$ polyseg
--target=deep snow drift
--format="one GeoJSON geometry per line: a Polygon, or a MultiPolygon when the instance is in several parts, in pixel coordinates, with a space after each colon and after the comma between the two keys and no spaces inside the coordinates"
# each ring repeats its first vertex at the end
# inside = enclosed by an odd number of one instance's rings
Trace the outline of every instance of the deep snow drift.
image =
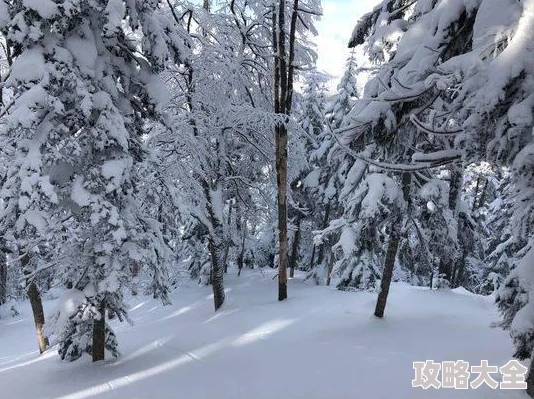
{"type": "MultiPolygon", "coordinates": [[[[103,364],[92,364],[88,356],[72,364],[62,363],[53,349],[38,357],[30,313],[26,304],[21,306],[21,317],[0,319],[0,383],[3,399],[55,398],[60,399],[107,398],[166,399],[407,399],[427,398],[460,399],[527,398],[523,391],[492,390],[486,386],[473,390],[430,389],[412,388],[411,381],[414,377],[412,362],[431,359],[437,362],[462,359],[478,366],[483,358],[489,360],[489,364],[503,366],[514,351],[506,333],[489,325],[498,318],[490,299],[472,295],[464,291],[431,291],[394,283],[384,320],[377,320],[372,315],[377,294],[341,292],[332,288],[312,286],[297,278],[289,282],[290,300],[280,303],[276,301],[276,285],[271,273],[248,272],[242,277],[227,276],[227,302],[221,311],[213,313],[210,287],[189,287],[174,293],[172,306],[164,307],[156,300],[139,298],[132,300],[131,315],[136,325],[115,324],[123,357],[108,360],[103,364]]],[[[53,309],[53,302],[45,302],[47,313],[53,309]]]]}

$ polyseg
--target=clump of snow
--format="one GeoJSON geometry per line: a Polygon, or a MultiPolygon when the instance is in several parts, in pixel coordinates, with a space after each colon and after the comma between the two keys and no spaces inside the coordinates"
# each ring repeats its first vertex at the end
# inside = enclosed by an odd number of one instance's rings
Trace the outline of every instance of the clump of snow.
{"type": "Polygon", "coordinates": [[[77,177],[72,186],[71,199],[78,205],[82,207],[90,204],[92,196],[92,194],[84,188],[83,183],[83,177],[77,177]]]}
{"type": "Polygon", "coordinates": [[[0,29],[4,27],[10,21],[9,10],[7,5],[4,0],[0,0],[0,29]]]}
{"type": "Polygon", "coordinates": [[[38,45],[34,48],[25,50],[20,56],[16,57],[13,63],[9,77],[6,82],[6,84],[15,86],[26,82],[42,80],[46,73],[45,68],[45,61],[42,49],[38,45]]]}
{"type": "Polygon", "coordinates": [[[106,10],[107,22],[104,28],[107,32],[113,33],[115,30],[120,28],[124,18],[126,10],[126,6],[124,0],[108,0],[106,10]]]}
{"type": "Polygon", "coordinates": [[[106,179],[111,181],[106,188],[106,192],[110,192],[120,187],[125,178],[127,178],[129,169],[131,168],[133,162],[131,158],[124,158],[120,159],[112,160],[105,161],[101,167],[102,176],[106,179]]]}
{"type": "Polygon", "coordinates": [[[37,12],[42,18],[46,19],[50,19],[58,14],[59,10],[57,5],[54,1],[50,0],[23,0],[22,2],[24,6],[37,12]]]}
{"type": "Polygon", "coordinates": [[[57,299],[53,313],[53,316],[49,319],[53,321],[45,324],[45,333],[49,336],[53,335],[57,331],[62,331],[69,321],[71,317],[77,313],[79,308],[86,300],[85,293],[77,289],[64,290],[64,293],[57,299]]]}

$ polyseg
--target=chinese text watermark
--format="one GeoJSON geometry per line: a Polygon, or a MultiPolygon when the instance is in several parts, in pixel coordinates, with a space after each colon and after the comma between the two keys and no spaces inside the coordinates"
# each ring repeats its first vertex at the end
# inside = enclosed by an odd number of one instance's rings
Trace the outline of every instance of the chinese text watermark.
{"type": "Polygon", "coordinates": [[[442,388],[465,389],[476,389],[485,384],[493,389],[526,389],[525,375],[528,369],[522,365],[516,360],[511,360],[502,367],[490,366],[487,360],[482,360],[479,366],[470,366],[468,362],[462,360],[452,361],[435,362],[431,359],[424,362],[413,362],[413,367],[415,371],[415,377],[412,381],[412,387],[420,387],[424,389],[433,388],[438,389],[442,388]],[[499,371],[502,376],[500,383],[492,377],[492,374],[497,374],[499,371]],[[471,375],[476,375],[476,377],[470,381],[471,375]]]}

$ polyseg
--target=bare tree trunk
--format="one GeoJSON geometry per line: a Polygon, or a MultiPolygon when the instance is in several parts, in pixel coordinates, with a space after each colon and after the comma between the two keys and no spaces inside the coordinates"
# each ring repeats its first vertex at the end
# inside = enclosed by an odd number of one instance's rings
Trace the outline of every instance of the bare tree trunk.
{"type": "Polygon", "coordinates": [[[315,255],[316,251],[316,246],[314,243],[312,250],[312,252],[310,260],[308,267],[308,271],[312,270],[314,266],[315,255]]]}
{"type": "MultiPolygon", "coordinates": [[[[327,226],[329,221],[330,209],[331,207],[329,202],[325,207],[325,213],[322,225],[321,224],[321,229],[323,229],[324,230],[327,226]]],[[[325,244],[324,243],[320,244],[319,249],[317,260],[317,265],[321,265],[323,263],[324,257],[325,244]]]]}
{"type": "Polygon", "coordinates": [[[473,195],[473,201],[472,208],[472,212],[474,212],[478,207],[479,202],[477,200],[479,193],[479,189],[482,178],[483,180],[482,176],[478,175],[474,194],[473,195]]]}
{"type": "MultiPolygon", "coordinates": [[[[489,182],[489,179],[483,179],[485,180],[484,187],[481,192],[480,198],[479,199],[477,208],[479,208],[483,206],[486,200],[487,190],[489,182]]],[[[475,199],[476,201],[476,198],[475,199]]]]}
{"type": "MultiPolygon", "coordinates": [[[[278,295],[278,301],[287,299],[287,198],[287,145],[288,141],[287,130],[284,124],[278,123],[275,128],[275,154],[278,192],[277,193],[278,228],[279,240],[278,295]]],[[[285,0],[280,0],[278,10],[278,20],[273,22],[278,24],[278,28],[275,33],[275,39],[277,46],[276,50],[277,52],[275,70],[275,112],[278,114],[285,114],[285,98],[287,94],[287,76],[285,44],[286,40],[285,33],[285,0]]]]}
{"type": "Polygon", "coordinates": [[[288,249],[287,241],[288,237],[287,224],[287,144],[288,139],[286,128],[282,125],[276,127],[276,160],[277,179],[278,193],[277,197],[278,205],[278,222],[279,244],[279,257],[278,280],[279,289],[278,290],[278,300],[281,301],[287,299],[287,271],[288,249]]]}
{"type": "Polygon", "coordinates": [[[34,281],[31,281],[27,287],[27,291],[33,313],[36,330],[38,344],[40,353],[42,353],[48,348],[49,344],[48,338],[44,335],[43,328],[45,321],[44,312],[41,297],[37,286],[34,281]]]}
{"type": "MultiPolygon", "coordinates": [[[[462,170],[458,167],[453,167],[451,171],[449,195],[449,208],[453,213],[455,218],[458,219],[458,206],[461,194],[461,190],[463,181],[463,175],[462,170]]],[[[453,278],[457,265],[454,264],[453,258],[449,259],[440,259],[439,266],[439,274],[448,281],[450,287],[453,285],[453,278]]]]}
{"type": "Polygon", "coordinates": [[[0,262],[0,306],[6,303],[7,299],[7,263],[6,258],[4,254],[2,254],[2,259],[0,262]]]}
{"type": "Polygon", "coordinates": [[[106,308],[105,299],[102,299],[99,306],[100,319],[93,319],[92,356],[92,361],[95,362],[100,361],[105,359],[106,324],[106,308]]]}
{"type": "Polygon", "coordinates": [[[526,380],[527,386],[526,392],[530,397],[534,398],[534,351],[531,357],[530,366],[526,376],[526,380]]]}
{"type": "Polygon", "coordinates": [[[130,269],[132,274],[133,280],[131,291],[133,296],[137,296],[138,294],[138,290],[139,282],[138,284],[139,270],[139,265],[137,262],[133,262],[130,269]]]}
{"type": "Polygon", "coordinates": [[[201,182],[207,204],[207,211],[210,224],[208,230],[210,231],[208,244],[211,260],[211,271],[210,275],[212,288],[214,297],[214,307],[216,312],[221,307],[225,300],[224,285],[224,245],[224,232],[222,224],[222,215],[217,215],[213,205],[214,200],[218,201],[215,197],[222,192],[220,185],[220,175],[215,182],[210,182],[203,180],[201,182]]]}
{"type": "Polygon", "coordinates": [[[278,209],[279,255],[278,284],[279,282],[278,300],[283,300],[287,298],[287,266],[288,256],[287,233],[287,180],[288,136],[286,124],[291,113],[293,93],[293,86],[295,66],[294,62],[296,34],[296,26],[298,15],[298,0],[294,0],[290,24],[289,36],[287,40],[289,48],[286,53],[286,25],[285,21],[286,7],[286,0],[279,0],[278,9],[274,14],[273,25],[273,46],[276,50],[275,77],[275,112],[286,117],[283,123],[277,124],[275,128],[275,151],[278,193],[277,197],[278,209]]]}
{"type": "Polygon", "coordinates": [[[388,247],[384,263],[384,267],[381,280],[381,285],[374,314],[377,317],[382,318],[384,314],[390,286],[393,274],[394,266],[395,261],[400,239],[400,229],[401,221],[399,216],[397,219],[393,221],[392,230],[389,239],[388,247]]]}
{"type": "MultiPolygon", "coordinates": [[[[222,264],[224,265],[224,273],[228,273],[228,257],[230,249],[233,243],[231,239],[227,239],[225,245],[223,260],[222,264]]],[[[227,222],[227,226],[231,226],[232,213],[233,207],[231,202],[229,205],[229,212],[227,222]]]]}
{"type": "Polygon", "coordinates": [[[240,275],[244,265],[245,242],[246,238],[245,231],[243,231],[243,235],[242,239],[241,248],[240,252],[237,258],[238,274],[239,277],[240,275]]]}
{"type": "MultiPolygon", "coordinates": [[[[37,286],[34,280],[26,278],[27,294],[30,301],[36,329],[37,340],[40,353],[42,353],[49,347],[49,340],[44,334],[43,329],[45,322],[44,312],[42,304],[42,300],[37,286]]],[[[28,276],[29,272],[26,268],[30,262],[30,258],[28,254],[24,254],[21,259],[21,261],[23,268],[23,274],[28,276]]]]}
{"type": "Polygon", "coordinates": [[[329,260],[327,272],[326,281],[326,285],[329,286],[330,286],[331,280],[331,275],[333,268],[334,259],[334,255],[332,250],[330,250],[329,255],[329,260]]]}
{"type": "Polygon", "coordinates": [[[230,244],[228,242],[225,246],[225,247],[222,264],[224,265],[224,273],[228,273],[228,257],[230,248],[230,244]]]}
{"type": "Polygon", "coordinates": [[[293,239],[291,256],[289,264],[290,266],[290,278],[293,278],[295,269],[297,267],[298,261],[298,250],[300,242],[300,230],[301,218],[297,215],[296,222],[296,228],[293,239]]]}
{"type": "MultiPolygon", "coordinates": [[[[395,262],[398,250],[400,239],[403,217],[401,214],[397,214],[392,223],[391,231],[382,274],[380,291],[378,297],[374,315],[379,318],[383,318],[388,296],[393,274],[395,262]]],[[[403,196],[407,206],[406,213],[410,216],[412,204],[411,197],[411,189],[412,177],[410,173],[403,173],[402,178],[402,186],[403,196]]]]}
{"type": "Polygon", "coordinates": [[[530,397],[534,398],[534,351],[533,351],[530,358],[530,363],[529,368],[525,377],[525,381],[527,384],[526,392],[530,397]]]}
{"type": "Polygon", "coordinates": [[[221,246],[216,243],[214,238],[210,238],[209,247],[211,255],[212,269],[212,286],[214,298],[214,307],[216,312],[221,306],[224,302],[225,298],[223,278],[224,278],[224,267],[222,264],[221,250],[221,246]]]}

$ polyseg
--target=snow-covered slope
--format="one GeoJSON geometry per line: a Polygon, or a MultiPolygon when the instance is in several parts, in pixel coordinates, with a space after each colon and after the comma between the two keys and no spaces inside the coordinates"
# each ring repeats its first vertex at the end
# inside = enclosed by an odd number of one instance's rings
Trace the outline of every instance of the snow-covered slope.
{"type": "MultiPolygon", "coordinates": [[[[24,306],[20,317],[0,320],[0,385],[3,398],[18,399],[54,398],[61,399],[107,398],[172,399],[411,399],[525,398],[524,392],[493,390],[487,387],[462,391],[412,388],[411,381],[414,377],[412,362],[432,359],[437,361],[462,359],[478,365],[483,358],[493,365],[503,366],[508,360],[513,348],[506,333],[489,325],[497,318],[490,299],[461,292],[433,292],[404,285],[394,285],[383,321],[371,317],[377,294],[342,292],[330,288],[307,285],[299,278],[290,281],[290,300],[280,303],[276,301],[276,285],[269,276],[250,272],[241,277],[228,276],[228,301],[220,312],[213,313],[209,287],[190,287],[174,294],[173,306],[163,307],[155,300],[134,300],[131,313],[136,325],[119,324],[116,331],[121,345],[122,357],[93,365],[87,356],[72,364],[61,363],[54,349],[39,357],[35,351],[31,314],[24,306]]],[[[49,312],[53,304],[49,302],[45,304],[49,312]]]]}

